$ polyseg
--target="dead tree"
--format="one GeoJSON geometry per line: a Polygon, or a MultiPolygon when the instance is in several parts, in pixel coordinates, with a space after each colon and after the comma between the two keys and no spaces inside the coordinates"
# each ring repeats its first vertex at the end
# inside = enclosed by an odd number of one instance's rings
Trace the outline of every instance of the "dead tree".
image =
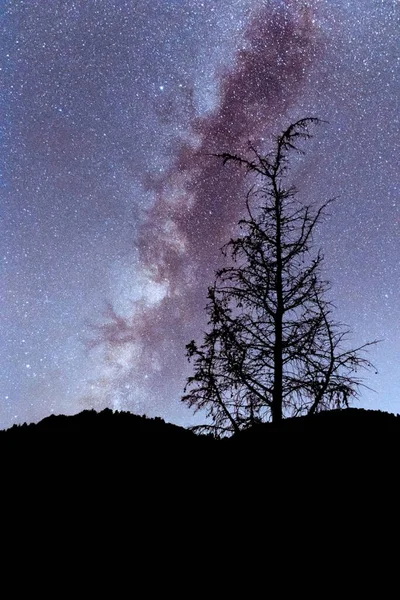
{"type": "Polygon", "coordinates": [[[270,420],[276,422],[285,417],[308,414],[339,407],[347,407],[351,399],[358,395],[358,388],[362,382],[357,375],[358,369],[373,367],[363,352],[372,342],[353,349],[346,349],[348,328],[332,319],[333,305],[326,297],[331,286],[321,275],[322,253],[313,249],[313,233],[332,199],[317,206],[301,203],[295,186],[287,184],[290,153],[303,153],[298,143],[311,137],[309,129],[320,120],[306,117],[293,124],[277,138],[273,151],[263,156],[251,146],[249,158],[226,153],[217,155],[224,163],[236,163],[256,179],[246,198],[246,217],[239,222],[239,235],[227,243],[222,250],[229,265],[217,272],[214,284],[209,290],[207,308],[209,329],[200,346],[193,340],[187,346],[187,354],[194,367],[194,374],[188,380],[182,401],[196,410],[205,410],[210,422],[199,429],[221,435],[236,432],[255,423],[270,420]]]}

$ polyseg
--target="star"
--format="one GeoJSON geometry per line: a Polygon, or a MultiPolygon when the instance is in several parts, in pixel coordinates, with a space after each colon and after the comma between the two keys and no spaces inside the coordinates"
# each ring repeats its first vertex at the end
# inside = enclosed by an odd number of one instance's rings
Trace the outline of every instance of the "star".
{"type": "Polygon", "coordinates": [[[212,154],[227,152],[247,153],[249,141],[266,153],[274,136],[299,117],[316,116],[326,121],[290,171],[301,198],[309,203],[339,197],[333,209],[316,234],[315,244],[322,249],[338,320],[349,324],[354,345],[374,339],[384,339],[372,353],[379,375],[367,375],[364,388],[358,406],[400,412],[397,358],[400,352],[399,252],[400,220],[393,212],[398,204],[400,131],[398,124],[399,71],[398,66],[399,2],[310,2],[242,0],[123,2],[57,3],[57,9],[39,0],[6,3],[2,16],[1,55],[5,58],[2,70],[2,220],[0,226],[0,255],[8,258],[2,262],[1,387],[5,402],[0,407],[0,428],[45,417],[52,411],[72,414],[84,408],[116,407],[190,426],[198,418],[179,401],[191,368],[185,356],[185,345],[205,332],[207,291],[224,260],[219,249],[236,233],[251,181],[240,172],[224,167],[212,154]]]}

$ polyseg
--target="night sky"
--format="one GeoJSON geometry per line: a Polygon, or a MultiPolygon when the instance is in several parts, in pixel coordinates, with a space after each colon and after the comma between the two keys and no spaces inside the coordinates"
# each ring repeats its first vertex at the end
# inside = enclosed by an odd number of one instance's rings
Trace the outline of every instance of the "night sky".
{"type": "Polygon", "coordinates": [[[319,229],[314,243],[325,252],[325,273],[332,287],[329,298],[337,305],[336,318],[350,325],[353,346],[378,338],[384,340],[368,354],[379,372],[365,373],[365,383],[376,391],[361,390],[360,407],[400,413],[400,204],[399,191],[400,3],[396,0],[324,0],[306,1],[252,0],[1,0],[1,145],[0,256],[2,260],[0,287],[0,428],[38,420],[51,413],[73,414],[87,408],[128,410],[184,425],[194,423],[194,416],[180,401],[189,368],[184,347],[193,337],[200,341],[205,322],[206,291],[221,260],[219,248],[230,238],[242,213],[248,183],[238,169],[220,164],[212,152],[245,152],[249,141],[267,151],[274,136],[300,117],[313,116],[329,121],[313,130],[314,137],[304,148],[307,154],[293,164],[292,178],[307,202],[338,197],[319,229]]]}

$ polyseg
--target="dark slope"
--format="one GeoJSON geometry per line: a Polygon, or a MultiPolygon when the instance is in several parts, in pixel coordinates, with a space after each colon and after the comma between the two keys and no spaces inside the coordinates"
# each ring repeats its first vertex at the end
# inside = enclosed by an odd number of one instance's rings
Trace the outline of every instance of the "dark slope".
{"type": "Polygon", "coordinates": [[[46,485],[49,480],[64,481],[75,488],[79,479],[84,488],[89,484],[95,487],[102,485],[113,486],[116,490],[124,486],[141,485],[145,482],[147,486],[169,485],[171,481],[188,477],[194,481],[199,474],[210,470],[211,450],[217,442],[205,436],[199,437],[187,429],[166,422],[160,418],[149,418],[125,412],[115,412],[107,408],[101,412],[87,410],[72,416],[52,415],[35,424],[23,424],[0,432],[0,447],[2,451],[4,470],[20,472],[22,477],[26,475],[37,477],[46,485]]]}
{"type": "Polygon", "coordinates": [[[184,428],[166,422],[159,418],[152,419],[126,412],[114,412],[108,408],[99,413],[93,410],[85,410],[78,414],[70,416],[62,415],[51,415],[36,424],[24,424],[20,426],[16,426],[4,431],[0,431],[0,438],[12,438],[22,440],[27,436],[37,436],[43,434],[53,434],[59,436],[77,435],[90,437],[96,435],[125,437],[129,435],[132,439],[139,438],[143,441],[150,438],[156,439],[180,441],[184,442],[196,439],[196,435],[184,428]]]}
{"type": "Polygon", "coordinates": [[[34,449],[42,446],[52,451],[84,452],[86,447],[95,456],[112,456],[129,461],[133,455],[139,456],[142,464],[153,461],[154,457],[162,464],[172,456],[178,459],[177,464],[200,460],[209,464],[223,462],[227,468],[240,463],[257,464],[269,469],[300,465],[304,471],[310,463],[313,467],[327,460],[344,468],[344,463],[362,457],[364,461],[378,457],[386,462],[393,462],[399,458],[400,438],[400,417],[385,412],[351,409],[326,412],[312,416],[285,420],[278,425],[268,423],[257,425],[230,438],[216,440],[210,437],[197,435],[188,429],[167,423],[159,418],[152,419],[125,412],[116,412],[106,409],[99,413],[93,410],[85,411],[73,416],[52,415],[35,424],[16,426],[0,433],[0,442],[5,449],[9,443],[14,447],[34,449]]]}
{"type": "Polygon", "coordinates": [[[349,408],[351,409],[322,412],[311,417],[301,417],[283,420],[279,425],[269,423],[261,424],[242,432],[228,440],[229,452],[236,460],[246,462],[251,466],[263,467],[270,473],[285,473],[290,478],[296,477],[322,481],[346,482],[351,486],[355,486],[358,477],[366,483],[368,479],[377,481],[384,477],[392,477],[400,469],[400,416],[378,411],[349,408]]]}
{"type": "MultiPolygon", "coordinates": [[[[39,555],[44,531],[50,537],[49,550],[55,553],[62,544],[74,561],[77,553],[83,569],[92,574],[91,558],[100,552],[104,561],[116,556],[135,583],[142,572],[146,574],[148,590],[159,580],[164,587],[172,579],[174,587],[189,574],[185,593],[199,582],[207,581],[209,595],[219,577],[226,593],[226,574],[237,590],[238,571],[247,580],[243,595],[258,597],[260,588],[253,592],[248,587],[260,575],[264,583],[275,572],[281,574],[282,595],[287,591],[287,579],[299,582],[291,566],[294,561],[318,583],[318,593],[330,588],[345,564],[356,564],[362,549],[391,547],[397,538],[393,528],[398,519],[398,490],[400,417],[375,411],[348,410],[317,415],[311,419],[287,420],[278,427],[267,424],[256,427],[230,439],[220,440],[196,436],[191,432],[158,419],[148,419],[125,413],[85,411],[72,417],[52,416],[35,425],[15,427],[0,433],[2,502],[10,507],[3,511],[4,527],[22,521],[24,530],[17,543],[24,543],[33,523],[38,530],[31,538],[39,555]],[[329,571],[329,578],[318,580],[321,562],[329,571]],[[277,556],[281,571],[268,559],[268,551],[277,556]],[[163,566],[168,565],[167,574],[161,575],[163,566]],[[254,562],[255,555],[262,561],[261,566],[254,562]]],[[[102,582],[105,567],[99,570],[102,582]]],[[[362,576],[369,578],[369,569],[362,576]]]]}
{"type": "Polygon", "coordinates": [[[400,416],[380,411],[350,408],[345,410],[335,410],[322,412],[311,416],[306,416],[289,419],[284,419],[280,424],[264,423],[242,432],[232,438],[235,442],[244,444],[258,441],[262,442],[270,438],[276,440],[280,437],[288,438],[288,436],[317,436],[321,437],[330,436],[344,436],[350,439],[368,436],[373,437],[388,436],[400,436],[400,416]]]}
{"type": "Polygon", "coordinates": [[[323,412],[310,417],[300,417],[284,420],[278,424],[267,423],[256,425],[228,439],[215,440],[208,436],[197,435],[188,429],[166,422],[160,418],[149,418],[126,412],[114,412],[108,408],[99,413],[94,410],[86,410],[72,416],[52,415],[35,424],[15,425],[9,429],[0,431],[0,440],[18,440],[21,444],[27,439],[45,439],[45,435],[50,434],[55,439],[68,439],[68,435],[82,438],[101,437],[108,439],[114,438],[132,443],[136,441],[145,442],[190,445],[204,448],[206,446],[216,451],[220,448],[229,448],[285,442],[289,444],[291,439],[308,439],[315,438],[359,440],[360,439],[396,441],[400,438],[400,416],[380,411],[350,408],[346,410],[336,410],[323,412]]]}
{"type": "Polygon", "coordinates": [[[123,413],[85,411],[75,416],[51,416],[35,425],[24,425],[0,432],[2,463],[1,479],[6,495],[17,494],[18,501],[41,497],[51,512],[68,500],[68,505],[86,512],[88,519],[101,506],[111,520],[115,514],[136,515],[135,523],[138,528],[147,527],[146,522],[179,523],[181,528],[189,527],[201,536],[204,532],[196,525],[202,521],[205,535],[215,528],[235,532],[268,523],[275,527],[277,523],[322,519],[326,525],[336,513],[346,521],[361,511],[368,511],[368,521],[382,519],[392,498],[398,498],[397,488],[400,459],[400,417],[377,411],[350,409],[284,421],[279,427],[269,424],[260,425],[231,438],[219,440],[196,435],[186,429],[154,419],[123,413]]]}

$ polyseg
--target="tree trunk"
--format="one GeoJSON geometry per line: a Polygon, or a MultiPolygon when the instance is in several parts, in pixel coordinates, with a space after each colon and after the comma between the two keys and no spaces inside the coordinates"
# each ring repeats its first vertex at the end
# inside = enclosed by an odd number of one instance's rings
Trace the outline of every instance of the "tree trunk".
{"type": "Polygon", "coordinates": [[[283,399],[283,318],[284,308],[283,303],[282,262],[282,248],[281,231],[282,217],[281,212],[282,208],[280,195],[276,180],[274,177],[273,182],[275,201],[276,250],[276,280],[275,285],[276,289],[277,301],[274,323],[275,329],[274,358],[274,380],[272,410],[272,421],[277,422],[281,421],[283,417],[282,413],[283,399]]]}
{"type": "Polygon", "coordinates": [[[283,397],[282,399],[283,391],[282,381],[283,379],[283,371],[282,348],[282,317],[278,315],[278,317],[275,322],[276,326],[275,333],[274,358],[274,383],[272,405],[271,414],[272,412],[272,421],[277,422],[281,421],[283,417],[282,411],[283,397]]]}

